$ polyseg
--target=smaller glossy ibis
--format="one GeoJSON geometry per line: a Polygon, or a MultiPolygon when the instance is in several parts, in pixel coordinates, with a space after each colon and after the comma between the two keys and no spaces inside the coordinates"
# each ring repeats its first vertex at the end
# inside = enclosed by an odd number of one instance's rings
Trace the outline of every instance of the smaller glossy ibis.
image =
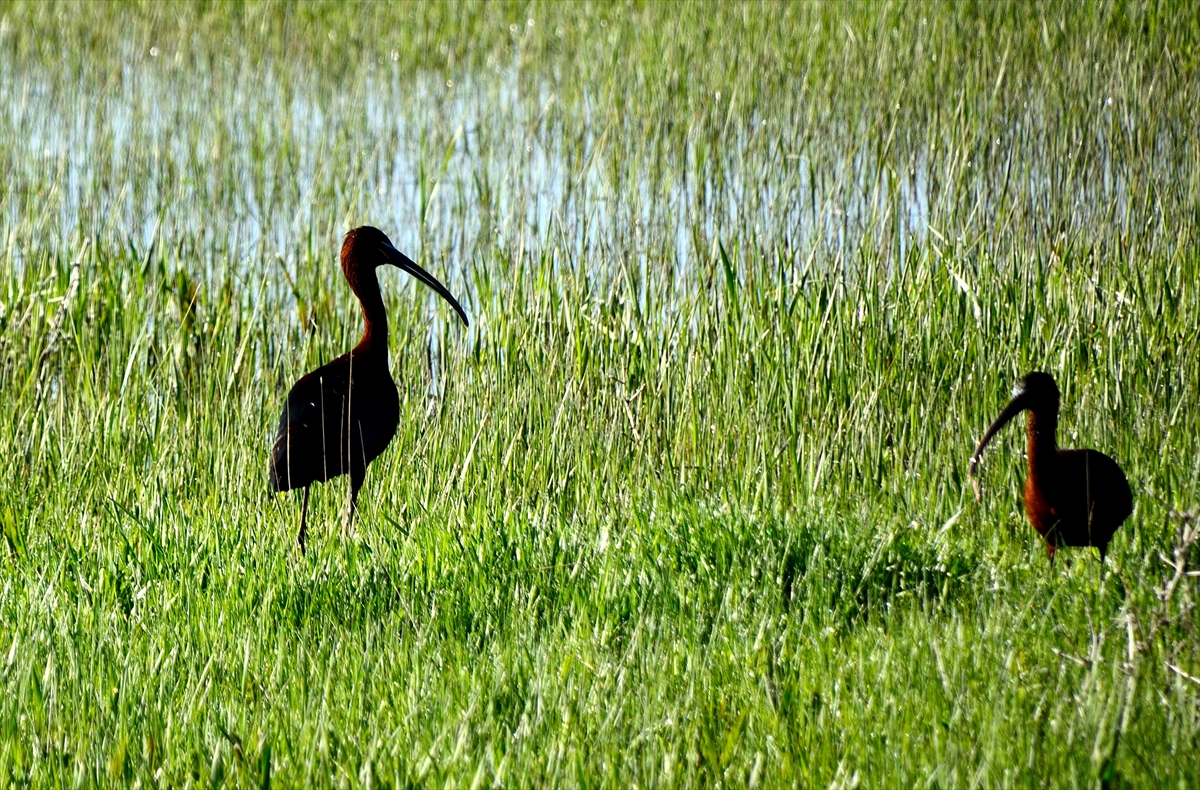
{"type": "Polygon", "coordinates": [[[1109,543],[1116,530],[1132,512],[1132,497],[1125,474],[1111,457],[1092,449],[1058,450],[1056,440],[1060,395],[1052,376],[1042,372],[1031,372],[1014,387],[1012,400],[988,429],[971,457],[969,470],[978,500],[980,494],[975,475],[983,450],[1000,429],[1022,411],[1028,411],[1027,430],[1028,473],[1023,490],[1025,511],[1030,522],[1046,541],[1047,552],[1052,562],[1056,549],[1062,546],[1095,546],[1103,563],[1109,543]]]}
{"type": "Polygon", "coordinates": [[[358,491],[362,485],[367,465],[384,451],[395,434],[399,418],[399,397],[389,370],[387,319],[376,273],[377,266],[389,264],[411,274],[450,303],[465,324],[469,324],[463,308],[438,280],[394,247],[384,232],[366,225],[347,232],[341,249],[340,261],[343,274],[361,304],[365,324],[359,343],[349,352],[300,378],[291,388],[279,422],[270,464],[270,480],[275,492],[305,488],[297,541],[303,554],[306,542],[306,516],[310,484],[350,473],[350,486],[345,526],[352,524],[358,491]]]}

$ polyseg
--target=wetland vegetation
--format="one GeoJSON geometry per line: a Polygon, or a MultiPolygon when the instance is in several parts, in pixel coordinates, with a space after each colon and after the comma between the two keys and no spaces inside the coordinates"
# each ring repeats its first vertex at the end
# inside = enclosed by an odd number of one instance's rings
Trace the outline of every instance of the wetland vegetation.
{"type": "Polygon", "coordinates": [[[578,4],[74,3],[0,2],[0,740],[0,784],[19,786],[656,786],[1196,786],[1200,781],[1199,547],[1185,545],[1200,510],[1200,19],[1175,3],[578,4]],[[340,532],[345,480],[313,488],[308,557],[294,548],[299,498],[269,494],[268,446],[289,383],[354,345],[362,317],[335,261],[343,232],[373,223],[456,294],[472,319],[466,330],[432,294],[397,272],[381,272],[402,415],[393,446],[370,467],[353,533],[340,532]],[[1128,473],[1136,508],[1111,545],[1104,576],[1092,550],[1064,549],[1052,568],[1020,508],[1023,432],[1011,427],[992,445],[976,504],[966,474],[971,449],[1023,373],[1048,370],[1062,389],[1061,445],[1100,448],[1128,473]]]}

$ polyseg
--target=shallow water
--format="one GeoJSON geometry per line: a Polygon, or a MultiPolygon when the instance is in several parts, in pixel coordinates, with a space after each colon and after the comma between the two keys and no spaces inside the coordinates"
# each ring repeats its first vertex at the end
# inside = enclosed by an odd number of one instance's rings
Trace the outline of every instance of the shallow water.
{"type": "MultiPolygon", "coordinates": [[[[144,252],[155,240],[173,250],[172,264],[215,284],[228,266],[253,282],[276,255],[290,264],[332,265],[340,232],[359,223],[377,224],[461,292],[469,267],[529,254],[604,279],[618,276],[621,266],[668,277],[677,288],[712,270],[718,247],[782,259],[790,272],[851,270],[858,249],[871,246],[890,269],[927,244],[932,226],[940,245],[994,231],[999,221],[1052,236],[1037,224],[1065,204],[1081,226],[1104,214],[1114,223],[1127,222],[1131,214],[1128,166],[1111,154],[1111,103],[1099,106],[1089,161],[1078,171],[1047,153],[1043,113],[1028,109],[1011,123],[1010,136],[954,148],[894,127],[880,150],[878,120],[830,117],[808,128],[805,104],[728,113],[719,141],[697,126],[684,129],[667,123],[643,128],[587,90],[566,107],[549,82],[523,78],[515,65],[453,82],[403,72],[385,59],[372,64],[348,94],[331,93],[317,73],[310,83],[232,62],[215,64],[208,72],[187,71],[166,51],[150,57],[129,47],[122,68],[99,91],[15,62],[0,63],[0,106],[6,107],[0,147],[10,163],[1,217],[13,267],[22,272],[32,243],[53,250],[71,249],[84,233],[144,252]]],[[[1181,147],[1164,138],[1153,171],[1168,177],[1185,166],[1181,147]]]]}

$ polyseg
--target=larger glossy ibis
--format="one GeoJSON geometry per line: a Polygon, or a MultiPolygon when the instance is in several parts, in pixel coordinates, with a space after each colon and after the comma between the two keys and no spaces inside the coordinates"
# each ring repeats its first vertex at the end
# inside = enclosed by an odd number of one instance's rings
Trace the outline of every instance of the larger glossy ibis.
{"type": "Polygon", "coordinates": [[[469,323],[461,305],[438,280],[394,247],[384,232],[366,225],[347,232],[339,255],[343,274],[361,304],[365,324],[359,343],[349,352],[300,378],[291,388],[279,422],[270,464],[271,485],[278,492],[304,487],[304,497],[297,541],[303,554],[306,540],[306,514],[310,484],[350,473],[350,487],[346,518],[347,529],[352,522],[358,493],[368,464],[385,450],[394,435],[399,419],[399,397],[389,370],[387,319],[376,273],[377,266],[389,264],[408,272],[448,301],[465,323],[469,323]]]}
{"type": "MultiPolygon", "coordinates": [[[[1057,548],[1063,546],[1095,546],[1103,563],[1109,543],[1115,531],[1132,512],[1132,498],[1126,476],[1111,457],[1092,449],[1058,450],[1056,440],[1060,393],[1052,377],[1044,372],[1031,372],[1014,387],[1012,399],[985,433],[971,458],[969,471],[973,481],[982,452],[995,434],[1021,411],[1028,411],[1027,430],[1028,475],[1024,484],[1024,505],[1028,519],[1046,541],[1047,552],[1052,562],[1057,548]]],[[[976,497],[981,496],[976,483],[976,497]]]]}

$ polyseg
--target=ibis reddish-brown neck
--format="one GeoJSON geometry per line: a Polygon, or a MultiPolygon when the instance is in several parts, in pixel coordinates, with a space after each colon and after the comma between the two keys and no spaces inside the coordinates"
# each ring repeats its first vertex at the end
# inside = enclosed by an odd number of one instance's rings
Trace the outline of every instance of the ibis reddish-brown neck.
{"type": "Polygon", "coordinates": [[[343,249],[341,262],[344,274],[352,290],[359,299],[364,319],[364,327],[360,340],[353,350],[354,357],[365,357],[369,360],[387,367],[388,335],[388,324],[375,267],[370,265],[363,264],[351,250],[343,249]]]}
{"type": "Polygon", "coordinates": [[[1043,403],[1029,407],[1027,421],[1027,451],[1029,472],[1034,485],[1038,485],[1042,478],[1053,473],[1054,468],[1058,461],[1058,450],[1056,445],[1057,413],[1057,404],[1047,404],[1043,403]]]}

